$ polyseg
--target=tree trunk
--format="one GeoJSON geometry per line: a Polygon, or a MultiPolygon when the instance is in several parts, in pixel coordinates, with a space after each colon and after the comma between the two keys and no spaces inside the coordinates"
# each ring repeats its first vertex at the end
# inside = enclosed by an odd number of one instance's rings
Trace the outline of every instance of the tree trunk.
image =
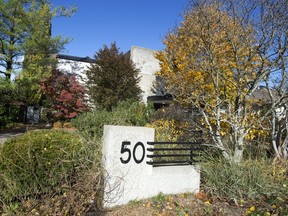
{"type": "Polygon", "coordinates": [[[11,78],[12,64],[13,59],[12,61],[12,59],[8,61],[7,62],[5,76],[6,80],[9,80],[10,82],[11,78]]]}
{"type": "Polygon", "coordinates": [[[234,155],[232,159],[232,163],[238,164],[242,161],[243,155],[243,147],[241,146],[237,146],[234,152],[234,155]]]}
{"type": "Polygon", "coordinates": [[[273,148],[275,155],[276,158],[280,158],[280,154],[278,149],[277,146],[277,142],[276,127],[276,115],[274,109],[271,114],[272,115],[271,118],[271,140],[273,148]]]}
{"type": "Polygon", "coordinates": [[[284,141],[282,146],[281,147],[282,157],[284,158],[288,158],[288,137],[286,137],[284,141]]]}
{"type": "Polygon", "coordinates": [[[281,149],[282,156],[285,158],[288,158],[288,108],[286,105],[285,107],[286,111],[285,118],[285,122],[286,136],[282,144],[281,149]]]}
{"type": "Polygon", "coordinates": [[[243,136],[242,133],[239,137],[235,146],[234,153],[233,157],[231,162],[237,164],[238,164],[242,161],[243,155],[243,136]]]}

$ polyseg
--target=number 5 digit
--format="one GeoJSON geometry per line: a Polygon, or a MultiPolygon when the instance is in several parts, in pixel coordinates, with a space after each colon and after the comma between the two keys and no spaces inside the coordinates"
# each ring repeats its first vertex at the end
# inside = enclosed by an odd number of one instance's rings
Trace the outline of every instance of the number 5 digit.
{"type": "Polygon", "coordinates": [[[130,145],[132,144],[128,141],[124,141],[122,142],[121,151],[120,150],[121,154],[124,154],[125,152],[128,153],[128,156],[126,160],[124,160],[121,156],[120,161],[124,164],[126,164],[130,161],[131,157],[131,152],[129,148],[126,147],[129,145],[130,145]]]}

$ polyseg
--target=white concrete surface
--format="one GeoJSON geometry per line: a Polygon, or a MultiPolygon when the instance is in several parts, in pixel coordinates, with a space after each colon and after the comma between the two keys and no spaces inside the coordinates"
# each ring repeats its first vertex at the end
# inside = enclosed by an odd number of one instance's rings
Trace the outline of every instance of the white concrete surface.
{"type": "Polygon", "coordinates": [[[106,173],[105,179],[104,202],[104,207],[112,207],[118,205],[127,204],[129,201],[147,198],[155,196],[161,192],[165,194],[174,194],[188,192],[198,192],[200,185],[200,174],[198,169],[192,166],[154,167],[145,163],[151,159],[147,159],[147,141],[154,141],[154,129],[150,128],[140,127],[114,126],[110,126],[104,125],[104,131],[103,162],[106,173]],[[144,149],[139,146],[135,149],[135,158],[139,160],[144,157],[143,161],[140,163],[136,163],[133,157],[133,150],[138,142],[143,143],[144,149]],[[126,161],[129,155],[131,151],[131,160],[125,164],[122,163],[120,158],[126,161]],[[131,145],[124,146],[122,141],[131,143],[131,145]]]}
{"type": "Polygon", "coordinates": [[[135,64],[136,68],[140,70],[139,75],[139,77],[141,77],[139,84],[139,85],[143,92],[142,96],[142,100],[145,102],[147,101],[147,97],[153,95],[154,95],[152,91],[151,90],[153,83],[155,79],[155,73],[160,70],[160,68],[159,61],[155,58],[156,50],[153,50],[136,46],[132,46],[130,52],[130,57],[134,64],[135,64]]]}

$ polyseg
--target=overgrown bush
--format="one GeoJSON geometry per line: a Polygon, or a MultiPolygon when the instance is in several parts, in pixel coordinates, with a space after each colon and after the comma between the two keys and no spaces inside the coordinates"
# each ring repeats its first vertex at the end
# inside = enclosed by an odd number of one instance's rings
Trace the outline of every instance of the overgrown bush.
{"type": "Polygon", "coordinates": [[[161,119],[154,120],[152,123],[145,125],[149,127],[155,128],[155,140],[158,141],[177,141],[179,138],[183,133],[183,132],[178,126],[177,122],[173,119],[169,120],[170,119],[159,118],[161,119]]]}
{"type": "Polygon", "coordinates": [[[77,173],[90,166],[91,166],[92,154],[88,151],[85,143],[75,134],[66,132],[62,130],[43,130],[28,132],[18,138],[12,139],[4,143],[0,150],[0,198],[3,203],[7,202],[24,199],[28,197],[40,197],[49,194],[53,194],[57,190],[71,187],[75,182],[77,178],[77,173]]]}
{"type": "Polygon", "coordinates": [[[267,160],[248,160],[244,161],[240,164],[236,164],[230,163],[222,159],[214,159],[210,158],[207,160],[202,162],[201,167],[201,173],[202,185],[203,189],[212,195],[219,197],[231,199],[252,199],[259,198],[265,196],[281,196],[284,188],[281,189],[282,185],[277,183],[277,179],[274,178],[272,174],[272,167],[271,163],[267,160]]]}
{"type": "Polygon", "coordinates": [[[204,138],[201,130],[199,130],[199,116],[196,111],[189,107],[185,107],[175,104],[171,104],[170,106],[159,109],[156,111],[151,120],[151,127],[155,128],[156,132],[156,136],[155,139],[159,141],[190,141],[201,142],[204,138]]]}
{"type": "Polygon", "coordinates": [[[98,110],[91,112],[84,113],[72,120],[72,125],[77,128],[80,133],[87,139],[100,139],[103,134],[103,125],[113,125],[136,126],[145,126],[149,120],[150,117],[153,112],[151,107],[138,102],[124,101],[118,103],[117,107],[114,107],[111,112],[104,110],[98,110]]]}

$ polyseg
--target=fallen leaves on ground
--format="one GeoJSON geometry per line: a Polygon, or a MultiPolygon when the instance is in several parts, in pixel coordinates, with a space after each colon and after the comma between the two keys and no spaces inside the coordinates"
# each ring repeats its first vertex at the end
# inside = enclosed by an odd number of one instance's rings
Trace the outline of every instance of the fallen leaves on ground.
{"type": "Polygon", "coordinates": [[[255,215],[272,216],[285,215],[288,211],[288,199],[286,198],[277,205],[266,202],[258,202],[239,200],[222,200],[217,197],[209,196],[202,191],[196,194],[186,194],[168,195],[160,194],[153,198],[139,201],[140,200],[131,201],[128,205],[119,206],[105,210],[105,216],[135,216],[139,215],[156,216],[191,216],[195,215],[199,216],[210,215],[224,216],[228,215],[241,216],[239,215],[251,216],[255,215]]]}

